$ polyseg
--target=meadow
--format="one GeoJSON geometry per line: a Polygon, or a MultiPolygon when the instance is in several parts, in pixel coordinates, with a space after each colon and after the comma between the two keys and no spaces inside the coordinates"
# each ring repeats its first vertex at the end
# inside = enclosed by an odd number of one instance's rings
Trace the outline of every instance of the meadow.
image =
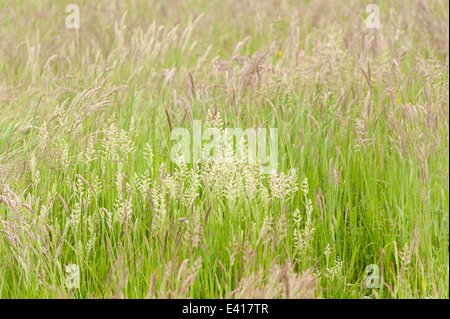
{"type": "MultiPolygon", "coordinates": [[[[449,298],[449,2],[444,0],[378,1],[210,0],[131,1],[49,1],[0,0],[0,298],[388,298],[449,298]],[[201,121],[201,129],[214,128],[222,134],[225,128],[277,128],[277,167],[265,174],[259,161],[238,161],[234,150],[221,155],[228,160],[205,162],[174,160],[170,155],[175,143],[170,134],[176,127],[192,132],[194,121],[201,121]],[[68,28],[66,6],[73,2],[80,8],[80,28],[68,28]],[[378,4],[380,28],[367,28],[368,4],[378,4]]],[[[233,149],[249,141],[223,139],[223,145],[233,149]]]]}

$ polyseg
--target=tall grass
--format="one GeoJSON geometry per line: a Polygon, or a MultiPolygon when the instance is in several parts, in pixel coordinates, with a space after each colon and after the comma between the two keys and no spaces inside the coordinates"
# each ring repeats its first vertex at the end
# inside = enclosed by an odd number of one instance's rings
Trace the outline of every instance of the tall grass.
{"type": "Polygon", "coordinates": [[[180,1],[127,1],[78,1],[81,13],[81,29],[66,29],[65,1],[0,1],[0,298],[449,298],[449,179],[448,1],[380,1],[381,29],[368,29],[365,25],[365,1],[180,1]],[[201,120],[203,127],[278,128],[278,170],[262,176],[259,164],[239,163],[234,156],[227,162],[187,164],[170,160],[172,127],[192,128],[193,120],[201,120]],[[80,266],[80,289],[69,289],[65,283],[65,264],[80,266]],[[379,289],[366,286],[366,269],[370,264],[380,268],[381,280],[379,289]]]}

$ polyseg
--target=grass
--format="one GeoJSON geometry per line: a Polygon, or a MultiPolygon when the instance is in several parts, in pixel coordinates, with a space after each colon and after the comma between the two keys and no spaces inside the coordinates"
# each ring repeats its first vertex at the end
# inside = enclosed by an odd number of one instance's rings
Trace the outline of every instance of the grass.
{"type": "Polygon", "coordinates": [[[66,1],[0,1],[0,298],[438,298],[449,298],[449,134],[448,1],[412,1],[405,7],[401,1],[379,2],[381,29],[366,29],[365,1],[212,1],[128,1],[113,2],[105,1],[78,1],[81,29],[66,29],[66,1]],[[174,163],[169,154],[175,142],[170,139],[172,128],[192,129],[193,120],[202,120],[202,128],[278,128],[278,168],[269,175],[259,174],[260,165],[235,161],[192,164],[174,163]],[[80,287],[74,290],[66,285],[66,264],[79,265],[80,287]],[[366,269],[372,264],[381,274],[379,287],[367,286],[366,269]]]}

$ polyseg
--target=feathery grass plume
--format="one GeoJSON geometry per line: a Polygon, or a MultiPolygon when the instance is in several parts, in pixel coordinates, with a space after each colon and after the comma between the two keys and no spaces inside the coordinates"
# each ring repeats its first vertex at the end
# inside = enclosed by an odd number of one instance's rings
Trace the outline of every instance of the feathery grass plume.
{"type": "Polygon", "coordinates": [[[295,228],[293,233],[295,246],[300,255],[300,258],[304,258],[309,249],[311,249],[311,244],[312,238],[315,232],[315,228],[314,223],[312,219],[313,208],[311,199],[308,198],[309,188],[308,181],[306,176],[302,182],[301,189],[304,195],[305,201],[306,217],[306,221],[303,228],[301,228],[302,218],[298,209],[295,210],[293,215],[294,219],[295,228]]]}
{"type": "Polygon", "coordinates": [[[65,170],[69,167],[71,159],[70,160],[69,151],[69,146],[68,144],[64,144],[63,149],[62,147],[61,159],[60,159],[62,166],[65,170]]]}
{"type": "Polygon", "coordinates": [[[256,197],[258,186],[259,181],[259,177],[257,173],[259,170],[254,168],[254,166],[246,165],[243,166],[243,171],[242,175],[245,183],[244,188],[245,186],[245,192],[248,198],[251,200],[255,199],[256,197]]]}
{"type": "Polygon", "coordinates": [[[160,230],[164,228],[167,222],[167,218],[166,204],[165,193],[158,184],[156,184],[152,187],[151,192],[152,199],[155,215],[154,214],[153,217],[156,228],[156,229],[160,230]]]}
{"type": "Polygon", "coordinates": [[[123,129],[122,128],[118,137],[119,148],[124,155],[124,158],[127,159],[129,155],[131,155],[135,152],[136,148],[134,144],[134,141],[130,133],[123,129]]]}
{"type": "Polygon", "coordinates": [[[94,137],[92,136],[90,136],[85,150],[83,154],[82,161],[85,165],[89,165],[90,163],[91,162],[96,160],[94,144],[94,137]]]}
{"type": "Polygon", "coordinates": [[[125,174],[123,171],[123,164],[122,162],[118,162],[117,167],[115,180],[116,188],[117,193],[120,200],[124,200],[125,198],[125,184],[124,186],[125,178],[125,174]]]}
{"type": "MultiPolygon", "coordinates": [[[[195,168],[192,168],[187,175],[186,178],[189,182],[188,183],[189,186],[186,187],[184,192],[182,201],[185,206],[190,206],[192,203],[194,199],[198,194],[198,190],[200,186],[200,176],[198,172],[195,168]]],[[[172,184],[172,187],[171,192],[174,192],[174,196],[176,190],[175,188],[176,184],[172,184]]]]}
{"type": "Polygon", "coordinates": [[[97,175],[95,175],[93,181],[91,183],[93,194],[92,194],[95,200],[100,194],[102,186],[102,182],[101,181],[97,175]]]}
{"type": "Polygon", "coordinates": [[[147,142],[145,145],[144,152],[144,158],[146,161],[147,166],[146,171],[152,172],[151,173],[152,176],[153,174],[153,150],[151,145],[147,142]]]}
{"type": "Polygon", "coordinates": [[[122,223],[128,220],[132,217],[133,213],[133,211],[132,196],[131,195],[129,199],[123,198],[117,198],[115,203],[114,206],[114,221],[121,223],[122,223]]]}
{"type": "Polygon", "coordinates": [[[107,125],[104,129],[104,136],[102,140],[103,158],[104,161],[109,160],[115,161],[119,159],[119,156],[117,152],[117,147],[119,143],[118,138],[118,129],[116,125],[115,114],[108,121],[107,125]]]}
{"type": "Polygon", "coordinates": [[[291,199],[292,200],[296,195],[298,191],[298,179],[296,171],[294,168],[291,168],[289,172],[287,183],[287,192],[286,190],[287,195],[287,199],[291,199]]]}
{"type": "Polygon", "coordinates": [[[36,157],[34,153],[31,154],[30,163],[31,173],[33,182],[37,185],[40,181],[40,172],[38,168],[37,169],[36,157]]]}
{"type": "Polygon", "coordinates": [[[73,209],[71,209],[70,217],[70,221],[74,228],[74,233],[76,233],[78,232],[81,218],[81,206],[79,202],[76,202],[73,209]]]}
{"type": "Polygon", "coordinates": [[[175,163],[175,164],[179,167],[175,168],[175,175],[179,180],[183,180],[186,177],[188,170],[187,166],[185,162],[185,154],[181,151],[183,150],[179,149],[178,156],[175,163]]]}
{"type": "Polygon", "coordinates": [[[326,262],[327,266],[329,262],[329,258],[331,254],[332,250],[331,246],[329,245],[331,244],[327,244],[327,245],[324,251],[324,254],[326,258],[326,262]]]}
{"type": "Polygon", "coordinates": [[[50,142],[50,138],[48,130],[48,126],[46,121],[43,121],[41,126],[38,130],[39,146],[40,150],[44,150],[48,147],[50,142]]]}
{"type": "Polygon", "coordinates": [[[336,279],[340,279],[342,274],[342,270],[343,263],[338,256],[335,261],[333,266],[329,267],[326,268],[326,272],[325,274],[328,280],[333,281],[336,279]]]}
{"type": "Polygon", "coordinates": [[[140,178],[138,184],[138,189],[142,197],[143,196],[145,197],[143,198],[147,198],[143,195],[146,195],[151,188],[152,180],[150,173],[148,169],[146,169],[144,173],[140,178]]]}
{"type": "Polygon", "coordinates": [[[281,199],[283,202],[286,198],[289,186],[288,181],[285,174],[283,172],[279,173],[276,172],[276,170],[271,170],[270,177],[270,183],[271,197],[281,199]]]}
{"type": "MultiPolygon", "coordinates": [[[[180,190],[180,184],[181,180],[177,178],[176,174],[172,174],[168,173],[161,182],[167,192],[170,196],[171,200],[175,200],[178,201],[178,194],[180,190]]],[[[189,193],[183,193],[181,197],[185,205],[189,204],[197,193],[197,189],[199,184],[198,179],[197,173],[191,171],[191,175],[194,174],[193,180],[191,179],[191,183],[187,192],[189,193]]]]}

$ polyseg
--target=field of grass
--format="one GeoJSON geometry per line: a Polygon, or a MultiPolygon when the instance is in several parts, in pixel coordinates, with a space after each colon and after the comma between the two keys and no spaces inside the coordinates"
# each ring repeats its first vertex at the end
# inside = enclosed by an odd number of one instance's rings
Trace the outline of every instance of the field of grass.
{"type": "MultiPolygon", "coordinates": [[[[216,0],[172,1],[43,1],[0,0],[0,298],[449,298],[449,1],[374,1],[380,8],[380,28],[366,27],[368,1],[216,0]],[[276,170],[262,174],[263,162],[237,161],[236,154],[225,154],[227,160],[193,163],[172,160],[171,153],[176,142],[170,138],[175,127],[191,131],[197,119],[203,128],[278,128],[276,170]],[[66,6],[75,2],[80,9],[80,29],[66,27],[66,6]],[[70,286],[71,264],[78,266],[79,288],[70,286]]],[[[242,141],[223,141],[234,149],[242,141]]]]}

